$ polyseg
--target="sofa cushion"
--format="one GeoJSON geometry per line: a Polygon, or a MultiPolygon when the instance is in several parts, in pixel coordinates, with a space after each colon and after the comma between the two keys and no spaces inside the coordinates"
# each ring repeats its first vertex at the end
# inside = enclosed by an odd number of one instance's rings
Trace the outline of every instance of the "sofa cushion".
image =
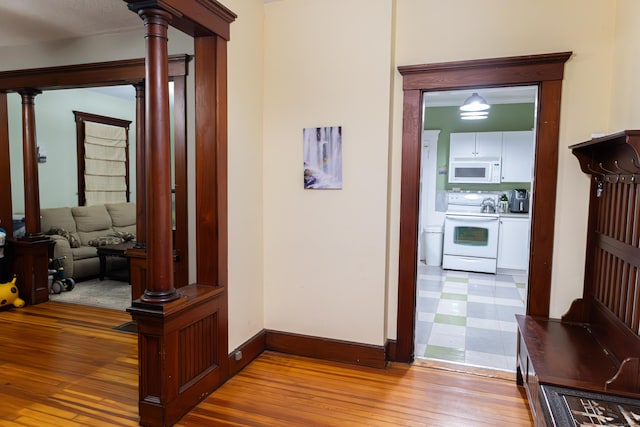
{"type": "Polygon", "coordinates": [[[92,206],[83,206],[70,208],[76,223],[77,232],[82,245],[88,245],[89,241],[102,236],[109,235],[113,235],[112,223],[111,218],[104,205],[96,205],[92,206]]]}
{"type": "Polygon", "coordinates": [[[41,228],[46,234],[54,227],[62,229],[68,232],[76,232],[76,223],[72,214],[72,211],[70,207],[64,207],[60,208],[55,208],[41,209],[41,228]]]}
{"type": "Polygon", "coordinates": [[[115,203],[113,204],[105,204],[105,206],[112,219],[112,226],[114,230],[118,232],[129,233],[133,235],[135,240],[136,226],[136,203],[115,203]]]}
{"type": "Polygon", "coordinates": [[[136,221],[136,205],[133,203],[117,203],[113,204],[104,204],[112,220],[112,226],[117,227],[123,227],[133,225],[135,225],[136,221]]]}
{"type": "Polygon", "coordinates": [[[97,249],[92,246],[82,246],[78,248],[72,248],[73,257],[74,261],[82,259],[97,257],[97,249]]]}

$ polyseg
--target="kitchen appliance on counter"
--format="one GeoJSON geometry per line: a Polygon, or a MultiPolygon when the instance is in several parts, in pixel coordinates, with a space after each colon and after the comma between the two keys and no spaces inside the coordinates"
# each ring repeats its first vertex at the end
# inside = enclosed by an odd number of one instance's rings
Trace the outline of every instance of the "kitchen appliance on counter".
{"type": "Polygon", "coordinates": [[[448,194],[448,200],[444,231],[443,259],[442,268],[447,269],[491,273],[496,273],[497,263],[499,220],[499,216],[495,211],[495,201],[499,196],[495,194],[466,192],[453,192],[448,194]],[[485,209],[486,206],[494,206],[493,212],[489,209],[485,209]]]}
{"type": "Polygon", "coordinates": [[[529,209],[529,192],[525,189],[515,189],[511,191],[511,196],[509,199],[509,208],[510,212],[517,213],[528,213],[529,209]]]}

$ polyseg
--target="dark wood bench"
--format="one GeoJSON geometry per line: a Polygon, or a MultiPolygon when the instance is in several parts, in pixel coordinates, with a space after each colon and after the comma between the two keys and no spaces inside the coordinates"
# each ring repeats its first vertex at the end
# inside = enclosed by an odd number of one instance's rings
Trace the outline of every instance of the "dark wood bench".
{"type": "MultiPolygon", "coordinates": [[[[545,384],[600,393],[640,398],[640,338],[629,329],[608,318],[604,307],[593,308],[595,315],[592,322],[569,321],[567,315],[561,320],[521,315],[517,315],[518,328],[519,334],[517,368],[517,380],[519,385],[525,385],[533,417],[536,421],[536,425],[545,425],[543,411],[544,402],[540,401],[539,385],[545,384]]],[[[573,304],[583,305],[582,300],[573,304]]]]}
{"type": "Polygon", "coordinates": [[[561,320],[518,314],[518,340],[517,383],[525,386],[536,425],[547,425],[549,418],[549,407],[541,396],[540,385],[547,385],[611,395],[640,399],[640,227],[640,164],[638,153],[640,146],[640,131],[626,131],[595,139],[570,147],[580,162],[582,170],[592,176],[587,233],[585,276],[582,298],[575,300],[561,320]]]}

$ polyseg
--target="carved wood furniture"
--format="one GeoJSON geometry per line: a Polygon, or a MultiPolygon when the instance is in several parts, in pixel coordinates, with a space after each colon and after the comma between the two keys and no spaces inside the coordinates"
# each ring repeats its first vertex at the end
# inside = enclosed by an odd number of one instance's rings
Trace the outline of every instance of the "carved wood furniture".
{"type": "Polygon", "coordinates": [[[640,190],[640,131],[624,131],[585,142],[570,147],[579,161],[582,171],[590,175],[591,179],[584,285],[582,298],[575,300],[566,314],[560,319],[532,316],[518,316],[518,383],[525,386],[536,425],[545,425],[543,413],[548,409],[540,399],[540,388],[543,384],[607,394],[640,398],[640,337],[638,333],[640,325],[640,190]]]}

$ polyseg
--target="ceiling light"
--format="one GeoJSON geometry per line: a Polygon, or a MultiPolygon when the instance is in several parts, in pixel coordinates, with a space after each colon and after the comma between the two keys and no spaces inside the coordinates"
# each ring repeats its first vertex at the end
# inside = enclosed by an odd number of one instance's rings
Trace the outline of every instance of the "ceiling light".
{"type": "Polygon", "coordinates": [[[460,108],[461,111],[469,111],[473,112],[478,111],[482,111],[486,110],[490,108],[490,106],[483,97],[479,96],[475,91],[470,97],[466,99],[464,103],[460,108]]]}
{"type": "Polygon", "coordinates": [[[460,116],[461,116],[461,119],[466,120],[479,120],[488,118],[488,111],[473,111],[471,112],[462,112],[460,116]]]}

